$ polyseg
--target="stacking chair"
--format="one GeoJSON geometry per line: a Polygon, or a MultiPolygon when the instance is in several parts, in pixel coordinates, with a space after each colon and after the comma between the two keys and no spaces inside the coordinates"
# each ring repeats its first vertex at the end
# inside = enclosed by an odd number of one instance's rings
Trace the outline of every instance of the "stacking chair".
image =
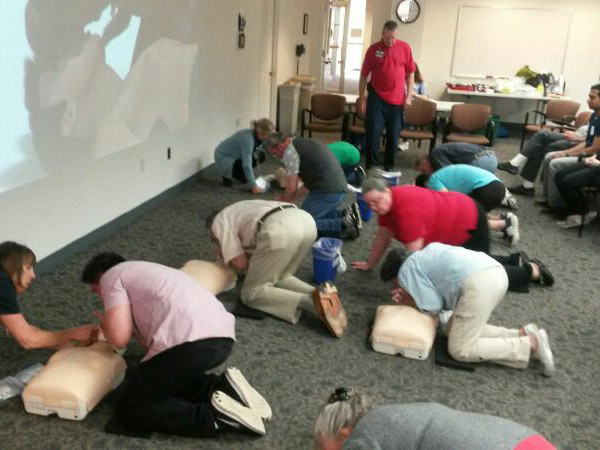
{"type": "Polygon", "coordinates": [[[558,99],[556,100],[550,100],[547,104],[545,111],[546,112],[537,110],[527,112],[526,115],[521,138],[520,149],[523,148],[525,137],[527,133],[535,133],[544,128],[552,129],[554,125],[547,122],[552,122],[554,121],[563,122],[570,117],[568,116],[574,117],[580,107],[580,103],[572,100],[558,99]],[[532,117],[532,123],[529,122],[530,114],[532,117]]]}
{"type": "Polygon", "coordinates": [[[352,112],[352,118],[348,128],[348,132],[350,141],[360,140],[366,136],[365,123],[365,115],[359,112],[358,103],[358,99],[355,107],[355,111],[352,112]]]}
{"type": "Polygon", "coordinates": [[[591,111],[584,111],[586,112],[581,112],[575,116],[566,116],[564,122],[562,121],[554,122],[551,124],[551,128],[553,131],[562,132],[569,130],[573,131],[588,123],[592,113],[591,111]]]}
{"type": "Polygon", "coordinates": [[[420,148],[421,140],[430,140],[430,145],[429,150],[431,151],[435,145],[437,130],[437,119],[436,121],[437,105],[435,102],[423,99],[417,98],[413,100],[411,107],[406,108],[405,123],[405,128],[402,129],[400,136],[403,139],[410,139],[417,140],[420,148]]]}
{"type": "Polygon", "coordinates": [[[444,131],[443,142],[462,142],[475,144],[489,146],[491,142],[492,130],[492,123],[489,118],[491,113],[491,107],[486,104],[464,104],[454,105],[451,110],[450,118],[445,127],[444,131]],[[473,134],[474,132],[486,128],[485,135],[473,134]]]}
{"type": "Polygon", "coordinates": [[[314,94],[311,98],[311,109],[304,109],[302,113],[301,136],[304,136],[304,131],[308,129],[309,137],[312,137],[312,132],[331,133],[340,133],[344,140],[347,129],[347,116],[345,108],[346,100],[344,96],[332,94],[314,94]]]}

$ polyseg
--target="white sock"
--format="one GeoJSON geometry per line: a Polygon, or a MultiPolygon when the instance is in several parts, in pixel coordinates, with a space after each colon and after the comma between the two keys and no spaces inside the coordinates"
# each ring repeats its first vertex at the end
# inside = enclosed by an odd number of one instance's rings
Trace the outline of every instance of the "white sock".
{"type": "Polygon", "coordinates": [[[521,167],[527,162],[528,158],[519,152],[512,160],[511,158],[510,164],[516,167],[521,167]]]}
{"type": "Polygon", "coordinates": [[[524,180],[522,183],[523,187],[526,188],[534,188],[534,183],[530,181],[524,180]]]}

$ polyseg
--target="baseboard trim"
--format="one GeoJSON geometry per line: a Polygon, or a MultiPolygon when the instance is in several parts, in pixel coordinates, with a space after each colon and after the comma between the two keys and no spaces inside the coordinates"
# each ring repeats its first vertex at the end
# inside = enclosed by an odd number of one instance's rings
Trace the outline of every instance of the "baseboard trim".
{"type": "Polygon", "coordinates": [[[119,216],[110,222],[94,230],[44,258],[36,263],[36,274],[41,274],[49,272],[57,265],[63,262],[77,253],[84,250],[93,244],[109,236],[121,228],[127,225],[137,218],[141,215],[155,208],[161,204],[176,197],[181,192],[188,189],[195,184],[199,176],[205,169],[204,169],[191,176],[181,182],[144,202],[131,210],[119,216]]]}

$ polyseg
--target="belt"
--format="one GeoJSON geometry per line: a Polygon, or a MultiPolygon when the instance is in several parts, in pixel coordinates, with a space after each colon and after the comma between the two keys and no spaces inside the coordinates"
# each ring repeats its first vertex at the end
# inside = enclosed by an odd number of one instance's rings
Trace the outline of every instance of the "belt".
{"type": "Polygon", "coordinates": [[[488,156],[493,156],[494,154],[495,153],[491,150],[481,150],[473,155],[473,159],[477,159],[481,157],[488,156]]]}
{"type": "Polygon", "coordinates": [[[258,221],[256,232],[258,233],[264,221],[270,216],[285,209],[292,208],[297,208],[297,206],[293,204],[284,204],[276,207],[270,210],[263,215],[258,221]]]}

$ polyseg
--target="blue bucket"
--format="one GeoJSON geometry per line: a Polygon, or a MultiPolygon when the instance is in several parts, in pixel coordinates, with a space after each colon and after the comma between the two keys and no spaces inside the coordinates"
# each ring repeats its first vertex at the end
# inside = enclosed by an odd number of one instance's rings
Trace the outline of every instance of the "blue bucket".
{"type": "Polygon", "coordinates": [[[373,214],[372,210],[369,208],[368,204],[364,198],[364,195],[361,193],[357,193],[357,202],[359,209],[362,221],[366,223],[367,222],[369,221],[373,214]]]}
{"type": "Polygon", "coordinates": [[[335,279],[337,272],[337,261],[340,250],[342,246],[342,242],[340,239],[332,238],[320,238],[312,245],[314,276],[314,281],[316,285],[328,281],[332,281],[335,279]]]}
{"type": "Polygon", "coordinates": [[[401,172],[382,172],[382,176],[383,178],[387,183],[389,187],[395,186],[399,185],[399,181],[401,174],[401,172]]]}

